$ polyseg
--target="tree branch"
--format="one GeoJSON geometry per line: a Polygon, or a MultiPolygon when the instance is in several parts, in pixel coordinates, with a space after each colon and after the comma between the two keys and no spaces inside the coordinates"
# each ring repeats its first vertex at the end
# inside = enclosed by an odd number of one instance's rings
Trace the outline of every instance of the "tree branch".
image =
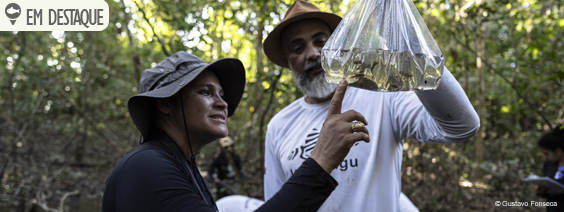
{"type": "Polygon", "coordinates": [[[119,140],[119,137],[117,136],[112,132],[108,129],[107,129],[103,131],[97,128],[95,122],[89,116],[85,116],[84,108],[83,108],[79,105],[65,92],[60,92],[60,95],[61,94],[67,98],[76,109],[77,110],[79,114],[83,115],[84,118],[87,124],[91,126],[93,131],[107,139],[107,140],[121,155],[125,155],[122,149],[115,141],[115,140],[119,140]]]}
{"type": "MultiPolygon", "coordinates": [[[[141,68],[140,59],[137,53],[138,48],[137,46],[133,44],[133,38],[130,31],[128,27],[129,21],[130,21],[129,16],[125,10],[126,9],[124,9],[125,19],[125,26],[124,24],[123,29],[124,27],[128,36],[128,39],[131,46],[135,46],[136,51],[132,53],[132,61],[134,66],[137,86],[140,82],[141,72],[141,68]]],[[[125,4],[124,0],[120,1],[123,7],[126,8],[128,7],[125,4]]]]}
{"type": "Polygon", "coordinates": [[[75,195],[79,193],[79,190],[74,190],[76,191],[69,192],[65,192],[65,193],[61,199],[59,205],[59,211],[62,212],[64,211],[64,202],[68,196],[75,195]]]}
{"type": "MultiPolygon", "coordinates": [[[[40,93],[38,93],[38,98],[36,102],[35,106],[30,115],[28,122],[24,124],[24,125],[20,131],[18,131],[18,135],[17,136],[14,140],[13,142],[14,144],[18,142],[20,138],[24,135],[26,130],[27,130],[28,125],[31,125],[28,123],[32,123],[33,121],[34,116],[39,108],[43,95],[40,93]]],[[[52,82],[54,82],[54,79],[51,79],[50,81],[46,83],[44,87],[49,87],[52,82]]]]}
{"type": "MultiPolygon", "coordinates": [[[[266,108],[262,111],[259,127],[259,134],[261,138],[260,140],[263,141],[263,131],[264,122],[266,114],[271,106],[272,102],[274,98],[274,94],[276,90],[277,83],[280,79],[282,75],[282,71],[285,70],[282,68],[280,72],[275,78],[275,79],[271,81],[269,89],[270,90],[270,94],[269,99],[266,105],[266,108]]],[[[260,142],[263,143],[265,142],[260,142]]]]}
{"type": "Polygon", "coordinates": [[[169,53],[167,50],[165,45],[155,31],[154,27],[153,26],[150,22],[146,15],[143,8],[142,9],[136,1],[133,1],[136,5],[137,6],[139,11],[143,14],[143,17],[152,30],[153,34],[157,39],[160,44],[161,44],[161,48],[167,57],[171,55],[169,53]]]}
{"type": "MultiPolygon", "coordinates": [[[[271,107],[275,94],[277,84],[279,81],[283,73],[284,68],[282,68],[279,73],[275,78],[275,79],[271,81],[269,89],[270,89],[270,94],[269,99],[263,112],[261,115],[259,125],[259,145],[260,149],[259,150],[260,158],[264,158],[265,147],[264,128],[265,117],[267,113],[271,107]]],[[[264,160],[260,160],[261,166],[259,167],[265,167],[264,164],[264,160]]]]}
{"type": "Polygon", "coordinates": [[[27,37],[25,32],[21,32],[22,34],[22,39],[20,47],[20,49],[17,54],[18,56],[15,61],[9,76],[8,77],[8,85],[7,85],[9,93],[10,99],[9,98],[10,108],[10,112],[11,116],[13,116],[15,111],[14,106],[13,100],[14,98],[14,94],[12,84],[13,86],[13,78],[17,69],[18,65],[19,65],[22,58],[25,53],[26,47],[26,37],[27,37]]]}
{"type": "MultiPolygon", "coordinates": [[[[513,83],[502,74],[493,70],[497,70],[485,59],[487,58],[481,58],[483,63],[487,66],[489,72],[497,75],[504,81],[509,84],[512,89],[516,92],[517,96],[523,100],[530,108],[533,111],[538,115],[541,116],[542,120],[552,129],[553,128],[551,123],[545,115],[538,111],[537,107],[532,103],[525,97],[524,96],[514,83],[513,83]]],[[[464,45],[464,43],[456,38],[456,36],[453,36],[453,39],[458,43],[464,46],[464,48],[474,55],[477,58],[479,58],[476,52],[468,46],[464,45]]]]}
{"type": "Polygon", "coordinates": [[[59,206],[58,209],[50,208],[47,204],[46,198],[44,192],[40,191],[37,191],[36,194],[36,203],[32,203],[40,207],[45,211],[56,212],[63,212],[64,210],[64,203],[67,197],[78,194],[80,192],[77,190],[70,192],[65,192],[59,202],[59,206]]]}

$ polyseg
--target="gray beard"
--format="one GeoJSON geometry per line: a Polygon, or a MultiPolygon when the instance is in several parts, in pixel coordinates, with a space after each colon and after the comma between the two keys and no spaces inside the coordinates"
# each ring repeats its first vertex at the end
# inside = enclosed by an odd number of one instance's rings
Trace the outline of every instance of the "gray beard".
{"type": "Polygon", "coordinates": [[[302,74],[298,74],[293,71],[292,72],[296,80],[298,89],[308,96],[314,98],[324,98],[329,97],[335,90],[338,84],[328,83],[323,73],[316,76],[313,80],[309,79],[306,73],[302,74]]]}

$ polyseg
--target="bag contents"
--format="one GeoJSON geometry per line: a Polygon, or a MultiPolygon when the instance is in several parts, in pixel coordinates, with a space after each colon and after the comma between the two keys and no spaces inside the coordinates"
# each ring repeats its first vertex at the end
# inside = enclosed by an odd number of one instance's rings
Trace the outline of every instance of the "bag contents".
{"type": "Polygon", "coordinates": [[[438,87],[444,66],[444,58],[440,50],[411,0],[358,0],[347,13],[323,48],[321,58],[323,67],[326,71],[326,79],[332,83],[337,83],[345,77],[351,86],[376,91],[390,92],[397,91],[433,90],[438,87]]]}

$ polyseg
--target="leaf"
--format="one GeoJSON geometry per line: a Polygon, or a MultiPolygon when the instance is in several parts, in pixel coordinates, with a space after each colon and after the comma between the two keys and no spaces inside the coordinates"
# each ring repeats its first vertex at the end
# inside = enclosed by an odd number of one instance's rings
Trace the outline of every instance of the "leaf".
{"type": "Polygon", "coordinates": [[[558,79],[563,80],[564,80],[564,71],[560,71],[556,72],[556,74],[558,77],[558,79]]]}

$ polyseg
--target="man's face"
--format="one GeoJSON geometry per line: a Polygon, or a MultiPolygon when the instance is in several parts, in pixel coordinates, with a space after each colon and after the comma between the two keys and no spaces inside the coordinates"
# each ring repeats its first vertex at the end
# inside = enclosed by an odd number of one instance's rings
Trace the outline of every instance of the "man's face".
{"type": "Polygon", "coordinates": [[[308,19],[296,22],[286,27],[281,34],[281,44],[290,69],[291,69],[298,83],[298,88],[308,96],[316,98],[324,98],[330,95],[336,89],[336,84],[330,84],[326,82],[324,73],[325,73],[321,65],[321,51],[326,42],[329,38],[331,34],[329,26],[323,21],[316,19],[308,19]]]}
{"type": "Polygon", "coordinates": [[[553,151],[539,147],[539,148],[543,154],[543,157],[546,162],[550,162],[554,163],[560,161],[562,151],[558,148],[554,151],[553,151]]]}
{"type": "Polygon", "coordinates": [[[281,42],[285,56],[288,61],[291,70],[300,74],[305,73],[311,80],[322,73],[322,69],[321,66],[315,67],[305,67],[309,61],[314,61],[320,58],[321,50],[331,34],[330,30],[327,24],[317,19],[307,19],[292,24],[286,27],[281,34],[281,42]]]}

